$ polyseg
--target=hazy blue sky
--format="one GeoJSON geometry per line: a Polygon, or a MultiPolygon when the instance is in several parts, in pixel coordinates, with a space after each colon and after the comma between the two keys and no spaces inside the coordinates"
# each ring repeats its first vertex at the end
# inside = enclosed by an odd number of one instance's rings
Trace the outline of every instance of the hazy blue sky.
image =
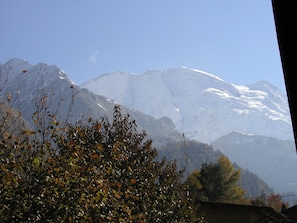
{"type": "Polygon", "coordinates": [[[249,84],[261,80],[265,80],[275,85],[285,92],[284,82],[276,36],[271,1],[266,0],[131,0],[14,0],[0,0],[0,62],[4,63],[11,58],[18,58],[25,59],[34,64],[41,62],[49,64],[55,64],[65,71],[76,84],[80,84],[101,74],[118,71],[137,73],[142,73],[149,69],[164,69],[185,66],[202,70],[216,75],[229,82],[237,84],[249,84]]]}

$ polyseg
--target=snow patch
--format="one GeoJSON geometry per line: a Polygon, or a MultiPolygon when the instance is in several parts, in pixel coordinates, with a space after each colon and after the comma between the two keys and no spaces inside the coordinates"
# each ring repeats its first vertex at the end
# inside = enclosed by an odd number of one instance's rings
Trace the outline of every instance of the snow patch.
{"type": "Polygon", "coordinates": [[[132,109],[137,110],[154,117],[158,119],[164,116],[169,117],[180,132],[184,132],[195,131],[199,133],[191,138],[207,143],[210,143],[220,137],[234,131],[242,132],[250,134],[261,135],[291,140],[294,139],[288,104],[285,96],[276,88],[270,87],[264,82],[259,83],[255,86],[234,85],[227,82],[216,76],[200,70],[183,67],[161,71],[157,70],[146,71],[144,75],[135,75],[124,73],[115,73],[99,77],[82,86],[92,91],[96,94],[100,94],[132,109]]]}
{"type": "Polygon", "coordinates": [[[97,105],[104,110],[107,111],[107,109],[105,109],[102,105],[98,103],[97,105]]]}
{"type": "Polygon", "coordinates": [[[221,81],[225,81],[224,80],[215,75],[209,73],[201,70],[196,69],[188,68],[184,66],[181,67],[192,71],[206,75],[221,81]]]}

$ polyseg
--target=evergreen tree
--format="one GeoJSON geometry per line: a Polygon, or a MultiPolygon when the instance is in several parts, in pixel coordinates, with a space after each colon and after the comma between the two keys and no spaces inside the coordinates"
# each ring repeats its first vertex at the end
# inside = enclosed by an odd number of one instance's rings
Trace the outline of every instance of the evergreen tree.
{"type": "Polygon", "coordinates": [[[238,184],[240,176],[240,170],[234,170],[233,166],[227,157],[221,156],[216,163],[204,163],[201,168],[201,171],[197,170],[190,174],[189,178],[187,180],[190,189],[190,193],[196,201],[217,201],[232,202],[241,200],[244,193],[244,191],[238,184]]]}

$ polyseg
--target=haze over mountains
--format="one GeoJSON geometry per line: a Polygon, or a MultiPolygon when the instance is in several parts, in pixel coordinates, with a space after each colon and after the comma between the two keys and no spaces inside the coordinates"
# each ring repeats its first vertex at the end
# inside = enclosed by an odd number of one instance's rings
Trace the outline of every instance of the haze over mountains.
{"type": "MultiPolygon", "coordinates": [[[[255,167],[252,171],[263,179],[278,192],[288,192],[295,188],[297,184],[295,152],[290,114],[286,96],[278,89],[267,82],[262,81],[248,86],[239,86],[226,82],[220,78],[202,71],[183,67],[162,71],[152,70],[140,75],[131,74],[120,72],[102,75],[97,78],[86,82],[80,86],[76,86],[71,80],[61,69],[54,65],[39,64],[33,65],[24,60],[12,59],[1,65],[0,82],[0,94],[2,98],[10,97],[13,107],[22,112],[24,117],[28,122],[32,122],[32,116],[40,102],[37,96],[46,95],[48,99],[48,109],[61,119],[73,122],[80,119],[91,117],[98,118],[104,115],[111,117],[113,108],[116,103],[122,105],[123,113],[129,113],[137,122],[139,128],[145,130],[150,138],[158,145],[162,146],[169,142],[181,140],[183,132],[190,139],[194,139],[204,143],[213,144],[214,149],[219,149],[234,162],[247,169],[255,167]],[[274,148],[275,140],[288,143],[278,143],[274,148]],[[264,152],[270,155],[259,159],[264,152]],[[258,143],[265,138],[266,144],[258,143]],[[248,141],[244,136],[249,135],[248,141]],[[288,174],[282,174],[287,170],[288,174]],[[260,144],[260,148],[255,146],[260,144]],[[232,140],[228,137],[232,136],[232,140]]],[[[191,153],[195,156],[195,149],[191,153]]]]}

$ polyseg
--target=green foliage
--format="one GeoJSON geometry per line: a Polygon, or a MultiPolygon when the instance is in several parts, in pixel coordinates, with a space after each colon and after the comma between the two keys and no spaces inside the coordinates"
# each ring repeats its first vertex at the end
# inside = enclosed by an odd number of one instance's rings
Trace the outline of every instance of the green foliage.
{"type": "Polygon", "coordinates": [[[218,201],[231,202],[240,201],[245,191],[238,185],[238,181],[240,177],[240,170],[234,170],[233,166],[227,157],[221,156],[216,163],[206,163],[202,164],[201,171],[197,170],[191,173],[187,181],[188,185],[189,184],[191,196],[197,201],[218,201]]]}
{"type": "Polygon", "coordinates": [[[198,222],[191,200],[185,195],[186,191],[185,185],[181,183],[183,172],[178,170],[175,162],[169,162],[165,159],[157,161],[158,152],[151,147],[152,141],[144,141],[145,132],[139,133],[135,122],[128,115],[122,116],[120,107],[115,106],[112,124],[104,117],[98,121],[90,118],[87,123],[67,124],[63,127],[56,121],[54,116],[45,115],[53,120],[49,122],[45,121],[39,122],[40,113],[36,113],[37,126],[34,131],[25,129],[21,138],[9,133],[1,135],[0,150],[0,222],[7,222],[198,222]],[[46,122],[47,126],[41,126],[46,122]]]}

